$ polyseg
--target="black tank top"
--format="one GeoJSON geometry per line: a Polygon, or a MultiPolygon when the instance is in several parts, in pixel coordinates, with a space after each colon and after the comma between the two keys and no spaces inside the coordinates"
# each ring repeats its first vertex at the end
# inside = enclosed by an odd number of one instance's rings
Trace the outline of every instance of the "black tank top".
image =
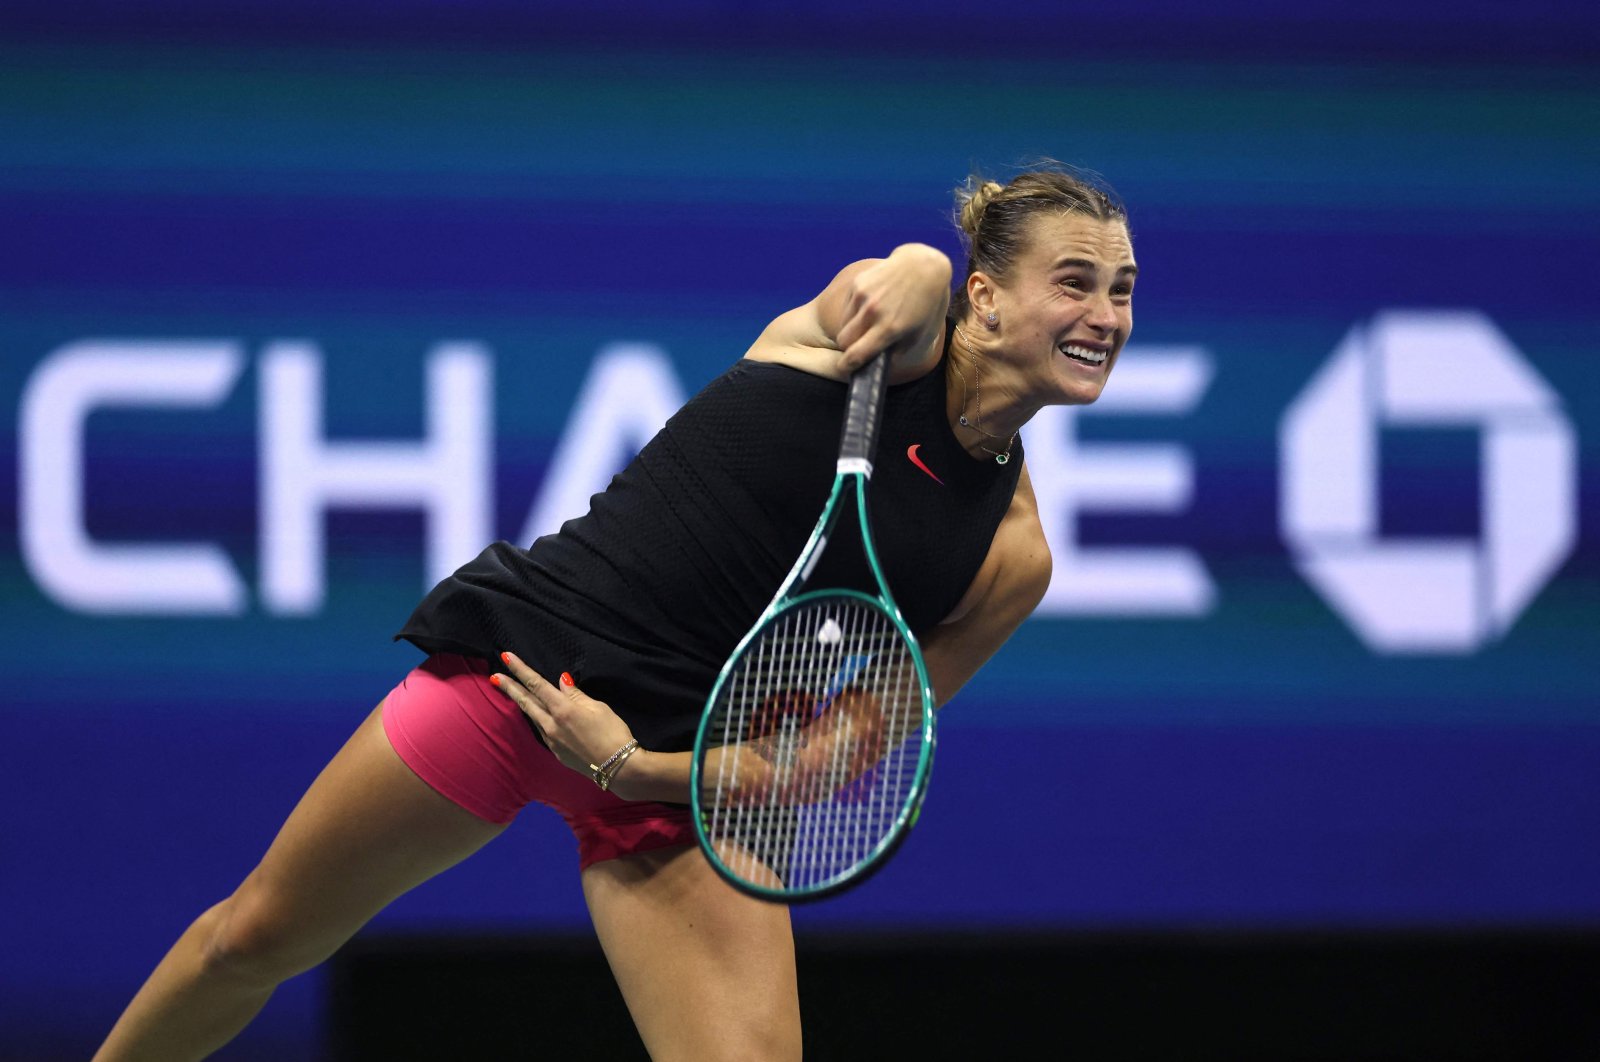
{"type": "MultiPolygon", "coordinates": [[[[427,652],[456,652],[497,661],[500,650],[511,650],[550,680],[568,670],[587,694],[612,705],[645,747],[661,751],[689,750],[706,696],[726,658],[769,602],[808,539],[833,482],[846,385],[774,363],[741,360],[686,403],[591,505],[590,511],[525,549],[499,541],[432,589],[397,635],[427,652]]],[[[1006,466],[971,458],[954,439],[945,412],[944,363],[923,377],[890,388],[868,498],[873,535],[892,593],[912,631],[923,634],[949,615],[974,578],[1015,490],[1023,452],[1019,439],[1006,466]]],[[[808,584],[875,590],[864,559],[851,503],[808,584]]]]}

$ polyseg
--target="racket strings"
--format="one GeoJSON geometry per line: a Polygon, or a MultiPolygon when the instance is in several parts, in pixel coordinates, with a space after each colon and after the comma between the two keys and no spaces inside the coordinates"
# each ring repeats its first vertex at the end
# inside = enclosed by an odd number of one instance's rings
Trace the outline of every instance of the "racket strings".
{"type": "Polygon", "coordinates": [[[870,858],[885,843],[908,808],[922,755],[922,698],[919,674],[907,644],[887,613],[872,603],[841,595],[819,598],[781,614],[744,652],[722,687],[713,717],[704,780],[705,830],[727,868],[744,880],[792,890],[821,887],[870,858]]]}

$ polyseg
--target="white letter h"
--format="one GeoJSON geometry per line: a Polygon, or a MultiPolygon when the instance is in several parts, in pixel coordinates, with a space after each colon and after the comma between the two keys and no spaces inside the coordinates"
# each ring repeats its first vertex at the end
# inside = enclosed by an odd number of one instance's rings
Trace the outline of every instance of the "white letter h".
{"type": "Polygon", "coordinates": [[[427,514],[427,577],[430,584],[446,576],[489,542],[492,521],[489,491],[492,437],[489,356],[475,344],[457,343],[439,345],[428,358],[426,435],[421,442],[327,441],[321,435],[324,405],[321,356],[309,342],[274,342],[262,356],[260,383],[260,503],[263,599],[268,608],[281,614],[307,614],[318,610],[325,596],[325,538],[323,512],[337,504],[357,509],[422,508],[427,514]]]}

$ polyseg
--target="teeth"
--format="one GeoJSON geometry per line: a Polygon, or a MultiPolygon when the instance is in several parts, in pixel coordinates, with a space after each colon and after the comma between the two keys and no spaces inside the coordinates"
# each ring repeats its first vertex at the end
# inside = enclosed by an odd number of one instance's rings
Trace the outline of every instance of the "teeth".
{"type": "Polygon", "coordinates": [[[1108,356],[1106,352],[1093,350],[1073,344],[1063,344],[1059,349],[1066,355],[1088,363],[1098,365],[1104,363],[1108,356]]]}

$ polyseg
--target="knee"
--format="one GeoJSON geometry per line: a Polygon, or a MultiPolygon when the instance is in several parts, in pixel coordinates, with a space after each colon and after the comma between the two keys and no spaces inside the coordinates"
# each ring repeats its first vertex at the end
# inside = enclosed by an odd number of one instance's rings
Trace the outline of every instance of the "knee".
{"type": "Polygon", "coordinates": [[[739,1015],[702,1015],[700,1019],[678,1026],[669,1034],[645,1038],[651,1057],[662,1062],[800,1062],[802,1055],[801,1032],[798,1014],[787,1012],[774,1012],[764,1018],[761,1014],[747,1013],[739,1015]]]}
{"type": "Polygon", "coordinates": [[[309,938],[305,926],[299,925],[285,905],[275,903],[268,891],[247,885],[201,917],[205,929],[202,938],[204,968],[211,974],[265,987],[275,985],[322,962],[334,949],[309,938]]]}
{"type": "Polygon", "coordinates": [[[765,1030],[759,1034],[749,1037],[730,1045],[732,1049],[724,1055],[729,1060],[772,1062],[799,1062],[802,1056],[800,1040],[797,1029],[793,1035],[787,1035],[785,1031],[765,1030]]]}
{"type": "Polygon", "coordinates": [[[802,1056],[799,1028],[787,1028],[776,1026],[725,1029],[721,1030],[714,1043],[697,1043],[682,1056],[685,1060],[692,1059],[697,1062],[799,1062],[802,1056]]]}
{"type": "Polygon", "coordinates": [[[761,1059],[773,1062],[799,1062],[802,1056],[801,1031],[798,1016],[781,1015],[766,1023],[749,1037],[746,1043],[747,1052],[737,1056],[746,1059],[761,1059]]]}

